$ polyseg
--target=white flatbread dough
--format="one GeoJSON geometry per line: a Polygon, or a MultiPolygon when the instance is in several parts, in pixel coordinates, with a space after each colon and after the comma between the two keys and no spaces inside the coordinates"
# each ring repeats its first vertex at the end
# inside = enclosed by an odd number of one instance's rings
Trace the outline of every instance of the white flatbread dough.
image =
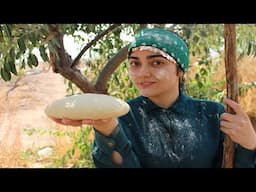
{"type": "Polygon", "coordinates": [[[75,120],[88,119],[103,119],[120,116],[124,115],[129,112],[130,107],[126,102],[122,100],[109,95],[101,94],[89,93],[85,93],[87,94],[75,95],[70,96],[60,99],[56,100],[50,104],[45,108],[45,112],[48,117],[61,118],[66,118],[75,120]]]}

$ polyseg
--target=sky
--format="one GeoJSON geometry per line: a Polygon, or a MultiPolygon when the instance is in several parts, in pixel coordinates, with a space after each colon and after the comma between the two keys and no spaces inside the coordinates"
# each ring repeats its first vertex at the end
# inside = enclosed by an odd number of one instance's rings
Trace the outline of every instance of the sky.
{"type": "MultiPolygon", "coordinates": [[[[64,35],[63,44],[64,42],[64,47],[67,52],[72,58],[73,59],[77,56],[86,44],[83,42],[79,43],[70,35],[64,35]]],[[[77,31],[73,34],[76,35],[80,35],[86,42],[86,38],[87,40],[89,35],[91,40],[92,39],[95,37],[95,34],[87,34],[81,31],[77,31]]],[[[134,37],[130,35],[127,35],[123,33],[121,33],[120,36],[121,39],[125,41],[131,42],[132,41],[134,37]]],[[[36,55],[40,63],[41,62],[43,61],[41,57],[40,56],[39,50],[36,47],[32,52],[36,55]]],[[[89,58],[89,53],[87,50],[82,57],[85,58],[89,58]]]]}
{"type": "MultiPolygon", "coordinates": [[[[67,52],[71,55],[72,59],[74,59],[79,53],[85,45],[81,43],[80,44],[74,40],[74,39],[71,35],[69,36],[65,35],[63,40],[64,42],[64,46],[67,52]]],[[[133,39],[133,37],[131,36],[126,35],[122,33],[121,32],[120,37],[121,39],[125,41],[131,42],[133,39]]],[[[85,33],[82,32],[78,34],[80,35],[85,39],[89,38],[88,37],[85,33]]],[[[88,52],[84,52],[86,53],[82,56],[89,59],[89,55],[88,52]]]]}
{"type": "MultiPolygon", "coordinates": [[[[69,36],[65,35],[63,40],[64,44],[64,46],[67,52],[71,55],[72,59],[74,59],[79,53],[82,48],[82,45],[76,42],[75,41],[73,37],[71,36],[69,36]]],[[[86,58],[86,53],[85,56],[86,58]]]]}
{"type": "MultiPolygon", "coordinates": [[[[82,48],[82,44],[77,43],[72,36],[69,36],[65,35],[63,40],[64,46],[64,47],[69,54],[69,56],[70,54],[73,60],[77,55],[78,55],[80,51],[83,47],[82,48]]],[[[40,63],[41,62],[43,61],[41,57],[40,56],[39,50],[36,47],[33,51],[33,52],[37,57],[40,63]]],[[[88,57],[88,54],[85,53],[84,57],[88,57]]]]}

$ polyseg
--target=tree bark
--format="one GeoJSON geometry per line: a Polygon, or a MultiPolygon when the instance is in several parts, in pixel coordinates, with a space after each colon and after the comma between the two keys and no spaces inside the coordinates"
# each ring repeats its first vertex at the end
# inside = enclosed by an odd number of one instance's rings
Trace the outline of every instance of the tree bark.
{"type": "MultiPolygon", "coordinates": [[[[225,50],[225,60],[226,78],[227,98],[231,99],[237,102],[238,102],[238,89],[237,74],[236,53],[236,28],[235,24],[224,24],[224,28],[225,50]]],[[[234,144],[233,142],[228,135],[225,135],[224,142],[223,168],[233,168],[234,152],[234,144]]],[[[234,113],[234,111],[229,107],[227,107],[227,112],[235,114],[234,113]]]]}

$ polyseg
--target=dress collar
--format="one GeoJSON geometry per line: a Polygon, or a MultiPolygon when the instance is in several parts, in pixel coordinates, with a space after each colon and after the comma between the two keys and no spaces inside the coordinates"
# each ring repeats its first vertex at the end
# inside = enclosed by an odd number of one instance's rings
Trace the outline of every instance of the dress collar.
{"type": "Polygon", "coordinates": [[[150,111],[158,109],[159,110],[166,110],[171,111],[182,112],[186,111],[186,101],[188,97],[189,96],[186,96],[184,92],[180,92],[178,97],[174,104],[171,106],[167,108],[163,108],[158,106],[152,102],[149,98],[142,96],[142,102],[143,106],[146,111],[146,112],[150,112],[150,111]]]}

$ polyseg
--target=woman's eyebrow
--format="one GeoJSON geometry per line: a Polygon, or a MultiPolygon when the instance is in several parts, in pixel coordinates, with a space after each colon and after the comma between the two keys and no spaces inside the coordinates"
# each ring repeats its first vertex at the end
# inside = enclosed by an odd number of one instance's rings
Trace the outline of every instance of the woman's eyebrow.
{"type": "Polygon", "coordinates": [[[159,57],[166,58],[159,54],[156,55],[151,55],[147,56],[147,59],[151,59],[157,57],[159,57]]]}
{"type": "MultiPolygon", "coordinates": [[[[146,56],[147,59],[151,59],[157,57],[159,57],[166,58],[159,54],[156,55],[152,55],[146,56]]],[[[133,56],[129,56],[128,59],[134,59],[139,60],[139,57],[133,56]]]]}
{"type": "Polygon", "coordinates": [[[128,59],[134,59],[139,60],[139,57],[131,56],[129,56],[128,59]]]}

